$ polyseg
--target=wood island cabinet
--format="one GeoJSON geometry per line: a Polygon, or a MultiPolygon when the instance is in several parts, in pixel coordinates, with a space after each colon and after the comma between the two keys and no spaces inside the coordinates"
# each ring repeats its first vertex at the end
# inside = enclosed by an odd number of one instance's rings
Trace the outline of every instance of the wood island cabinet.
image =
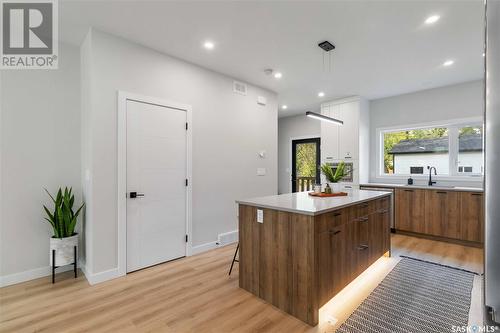
{"type": "Polygon", "coordinates": [[[390,250],[390,197],[387,195],[370,201],[364,202],[313,216],[267,208],[263,208],[263,223],[256,222],[257,207],[239,203],[239,223],[240,255],[239,286],[288,313],[313,326],[318,323],[318,310],[341,290],[379,258],[390,250]]]}

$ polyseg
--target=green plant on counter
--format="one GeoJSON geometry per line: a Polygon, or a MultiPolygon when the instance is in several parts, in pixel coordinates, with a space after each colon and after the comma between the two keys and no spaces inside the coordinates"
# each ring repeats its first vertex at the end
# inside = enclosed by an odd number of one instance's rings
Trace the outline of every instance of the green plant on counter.
{"type": "Polygon", "coordinates": [[[53,238],[64,238],[73,236],[78,217],[84,205],[83,203],[76,212],[73,211],[74,197],[72,193],[72,188],[65,187],[64,193],[60,187],[55,197],[55,199],[45,188],[45,190],[52,200],[54,204],[54,208],[52,213],[45,205],[43,207],[48,217],[44,218],[51,224],[54,233],[53,238]]]}
{"type": "Polygon", "coordinates": [[[335,183],[339,182],[345,175],[345,165],[344,161],[341,161],[338,165],[335,172],[334,173],[330,165],[326,164],[321,165],[321,170],[322,172],[325,176],[328,182],[335,183]]]}

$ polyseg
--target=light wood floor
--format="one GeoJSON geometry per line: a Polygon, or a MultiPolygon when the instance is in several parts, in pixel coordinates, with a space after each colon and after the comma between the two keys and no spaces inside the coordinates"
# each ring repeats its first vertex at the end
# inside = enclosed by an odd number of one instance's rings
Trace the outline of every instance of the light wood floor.
{"type": "MultiPolygon", "coordinates": [[[[195,256],[178,260],[133,273],[124,277],[93,286],[88,285],[84,277],[73,279],[70,272],[60,274],[54,286],[47,277],[0,289],[0,332],[175,332],[333,332],[376,286],[397,262],[399,255],[407,255],[475,271],[482,272],[482,250],[456,245],[393,234],[392,240],[393,258],[382,258],[320,310],[320,324],[313,328],[269,305],[249,293],[238,288],[238,268],[236,263],[232,276],[228,278],[227,273],[235,246],[231,245],[195,256]]],[[[480,304],[479,294],[476,290],[474,302],[480,304]]]]}

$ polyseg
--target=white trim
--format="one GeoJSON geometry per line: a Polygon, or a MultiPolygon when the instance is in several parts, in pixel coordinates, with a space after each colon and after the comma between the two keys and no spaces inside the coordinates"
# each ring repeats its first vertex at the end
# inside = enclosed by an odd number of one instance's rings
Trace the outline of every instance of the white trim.
{"type": "MultiPolygon", "coordinates": [[[[293,141],[296,140],[311,139],[320,138],[320,148],[321,146],[321,133],[316,134],[306,135],[291,137],[289,137],[289,142],[288,151],[289,155],[288,168],[289,171],[287,175],[288,175],[288,192],[291,193],[292,191],[291,179],[292,173],[292,160],[293,162],[292,149],[293,141]]],[[[321,151],[320,149],[320,153],[321,155],[321,151]]],[[[321,164],[321,159],[320,162],[321,164]]]]}
{"type": "Polygon", "coordinates": [[[85,276],[87,280],[90,285],[94,285],[99,283],[117,278],[118,278],[125,275],[121,274],[120,270],[118,268],[114,268],[112,269],[94,274],[85,271],[85,276]]]}
{"type": "Polygon", "coordinates": [[[198,254],[214,249],[218,247],[217,241],[213,241],[211,242],[210,242],[192,247],[190,255],[194,255],[198,254]]]}
{"type": "MultiPolygon", "coordinates": [[[[51,266],[46,266],[38,268],[21,272],[3,276],[0,276],[0,287],[3,287],[32,280],[49,276],[52,274],[52,270],[51,266]]],[[[56,274],[64,272],[73,270],[73,265],[66,265],[56,269],[56,274]]]]}
{"type": "Polygon", "coordinates": [[[117,128],[118,136],[117,140],[118,144],[117,179],[118,215],[118,267],[104,272],[92,275],[92,280],[100,282],[116,277],[126,275],[126,205],[127,201],[126,182],[126,114],[126,102],[129,100],[182,110],[186,111],[186,121],[188,125],[186,136],[187,143],[186,152],[187,163],[186,168],[188,183],[186,194],[186,232],[188,239],[185,249],[186,256],[191,255],[192,239],[192,109],[190,105],[169,101],[153,97],[135,94],[123,91],[118,91],[118,113],[117,117],[118,121],[117,128]]]}
{"type": "MultiPolygon", "coordinates": [[[[376,128],[376,174],[375,178],[380,179],[399,179],[406,180],[410,175],[411,174],[403,174],[393,175],[383,173],[383,135],[383,133],[401,130],[407,130],[437,127],[457,128],[464,125],[483,124],[481,117],[470,117],[468,118],[462,118],[428,122],[424,123],[416,123],[408,125],[398,125],[376,128]]],[[[484,175],[473,174],[475,175],[460,175],[455,171],[455,158],[450,158],[450,174],[433,176],[433,178],[437,180],[454,181],[475,182],[482,181],[484,175]]],[[[451,139],[449,152],[450,156],[454,152],[458,152],[457,143],[452,140],[451,139]]],[[[411,175],[413,179],[427,179],[428,176],[422,175],[411,175]]]]}
{"type": "Polygon", "coordinates": [[[239,230],[233,230],[233,231],[222,233],[218,235],[217,244],[219,246],[223,246],[237,242],[238,242],[239,238],[239,230]],[[228,242],[223,242],[222,240],[223,236],[231,240],[228,242]]]}

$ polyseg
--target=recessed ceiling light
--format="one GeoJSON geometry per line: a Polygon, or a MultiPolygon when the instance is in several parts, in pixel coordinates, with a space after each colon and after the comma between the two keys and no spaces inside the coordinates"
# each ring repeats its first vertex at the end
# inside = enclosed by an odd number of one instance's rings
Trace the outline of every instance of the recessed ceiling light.
{"type": "Polygon", "coordinates": [[[215,45],[213,42],[209,41],[205,41],[203,45],[205,49],[211,50],[214,49],[215,45]]]}
{"type": "Polygon", "coordinates": [[[436,22],[440,19],[440,16],[438,15],[431,15],[433,16],[429,16],[425,21],[425,24],[432,24],[436,22]]]}
{"type": "Polygon", "coordinates": [[[276,72],[274,75],[274,76],[276,79],[280,79],[282,77],[282,73],[280,72],[276,72]]]}
{"type": "Polygon", "coordinates": [[[444,66],[450,66],[454,64],[454,61],[452,60],[448,60],[444,62],[443,65],[444,66]]]}
{"type": "Polygon", "coordinates": [[[284,109],[284,110],[288,108],[287,105],[282,105],[282,109],[284,109]]]}
{"type": "Polygon", "coordinates": [[[325,93],[323,92],[319,92],[318,95],[318,97],[324,97],[325,95],[325,93]]]}

